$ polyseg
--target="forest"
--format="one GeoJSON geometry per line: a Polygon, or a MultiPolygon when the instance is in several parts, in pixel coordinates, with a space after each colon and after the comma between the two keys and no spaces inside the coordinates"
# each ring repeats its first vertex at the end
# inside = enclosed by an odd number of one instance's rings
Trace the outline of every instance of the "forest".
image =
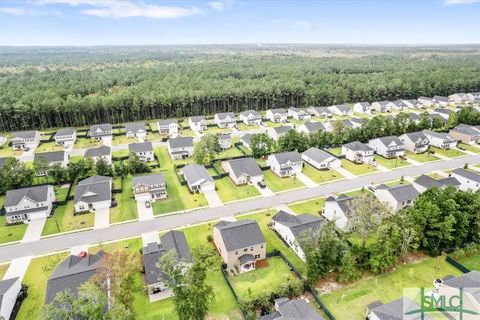
{"type": "Polygon", "coordinates": [[[114,123],[161,118],[211,114],[227,111],[239,112],[250,108],[264,110],[273,107],[328,105],[361,101],[391,100],[399,98],[415,98],[419,96],[447,95],[457,92],[480,91],[480,47],[393,47],[263,46],[245,46],[147,47],[23,48],[0,48],[0,131],[73,126],[77,127],[104,122],[114,123]]]}

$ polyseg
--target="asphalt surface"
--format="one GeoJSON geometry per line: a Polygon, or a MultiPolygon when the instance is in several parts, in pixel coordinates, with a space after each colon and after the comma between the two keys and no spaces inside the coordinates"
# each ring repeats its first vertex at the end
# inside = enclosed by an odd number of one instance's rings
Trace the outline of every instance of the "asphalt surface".
{"type": "Polygon", "coordinates": [[[139,236],[143,233],[157,231],[163,231],[218,219],[224,217],[264,209],[268,209],[277,206],[319,197],[334,193],[343,192],[371,185],[399,179],[403,176],[415,176],[441,170],[445,170],[463,167],[465,163],[474,164],[480,163],[480,155],[468,155],[463,157],[427,163],[416,166],[403,167],[387,172],[382,172],[329,183],[310,188],[304,188],[281,193],[276,195],[266,197],[249,199],[232,203],[219,207],[203,209],[161,217],[153,220],[139,221],[111,226],[100,230],[91,230],[54,236],[27,243],[20,243],[0,247],[0,262],[10,261],[15,258],[40,255],[63,250],[68,250],[72,247],[116,240],[130,237],[139,236]]]}

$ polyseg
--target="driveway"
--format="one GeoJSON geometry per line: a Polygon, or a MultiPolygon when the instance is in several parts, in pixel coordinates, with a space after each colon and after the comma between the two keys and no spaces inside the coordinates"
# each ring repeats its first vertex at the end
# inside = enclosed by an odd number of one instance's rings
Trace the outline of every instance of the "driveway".
{"type": "Polygon", "coordinates": [[[109,208],[100,208],[95,211],[95,218],[94,225],[94,229],[106,228],[109,227],[109,208]]]}
{"type": "Polygon", "coordinates": [[[304,174],[303,173],[299,173],[296,175],[296,179],[297,178],[302,182],[309,188],[312,188],[318,185],[312,180],[304,174]]]}
{"type": "Polygon", "coordinates": [[[267,187],[269,186],[265,186],[265,188],[260,188],[256,183],[252,185],[256,186],[255,187],[260,193],[263,197],[269,197],[274,195],[276,194],[267,187]]]}
{"type": "Polygon", "coordinates": [[[31,255],[25,257],[17,258],[12,260],[3,278],[4,279],[8,279],[18,277],[22,280],[25,274],[32,259],[31,255]]]}
{"type": "Polygon", "coordinates": [[[29,224],[22,240],[23,243],[39,240],[45,224],[46,220],[46,218],[42,218],[38,219],[35,219],[31,220],[29,224]]]}
{"type": "Polygon", "coordinates": [[[340,168],[335,168],[335,170],[341,174],[343,176],[348,179],[353,179],[357,177],[356,175],[347,170],[342,167],[338,167],[340,168]]]}
{"type": "Polygon", "coordinates": [[[149,201],[147,200],[138,200],[137,203],[137,207],[138,217],[140,221],[149,220],[154,219],[154,217],[152,205],[151,204],[149,208],[146,207],[145,202],[145,201],[149,201]]]}
{"type": "Polygon", "coordinates": [[[204,192],[203,193],[208,203],[211,208],[216,207],[223,206],[223,203],[215,190],[213,190],[204,192]]]}
{"type": "Polygon", "coordinates": [[[141,234],[143,246],[147,246],[150,243],[158,243],[160,242],[158,233],[156,232],[149,232],[141,234]]]}

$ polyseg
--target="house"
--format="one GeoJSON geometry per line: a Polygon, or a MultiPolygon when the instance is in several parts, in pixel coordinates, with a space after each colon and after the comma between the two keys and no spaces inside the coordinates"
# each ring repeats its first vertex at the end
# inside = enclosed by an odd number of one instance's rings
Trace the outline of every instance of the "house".
{"type": "Polygon", "coordinates": [[[420,122],[420,116],[416,113],[408,113],[408,120],[409,122],[419,124],[420,122]]]}
{"type": "Polygon", "coordinates": [[[398,137],[394,136],[389,136],[385,137],[382,137],[369,140],[368,146],[374,149],[377,154],[386,158],[393,158],[404,155],[405,151],[403,143],[398,137]]]}
{"type": "Polygon", "coordinates": [[[77,137],[76,130],[72,128],[62,128],[55,133],[54,138],[57,145],[72,146],[75,144],[77,137]]]}
{"type": "Polygon", "coordinates": [[[451,114],[456,113],[454,110],[446,108],[436,108],[438,109],[434,109],[433,111],[441,116],[447,120],[448,120],[451,114]]]}
{"type": "Polygon", "coordinates": [[[302,159],[307,163],[320,170],[333,169],[331,170],[341,167],[341,161],[337,158],[329,153],[323,150],[313,147],[312,147],[302,153],[302,159]]]}
{"type": "Polygon", "coordinates": [[[280,137],[288,133],[288,131],[292,130],[294,129],[290,126],[286,125],[287,126],[282,126],[271,128],[267,131],[267,135],[277,141],[280,137]]]}
{"type": "Polygon", "coordinates": [[[346,104],[343,104],[339,105],[334,105],[327,108],[333,113],[331,114],[333,114],[341,116],[352,116],[353,114],[352,108],[351,110],[346,104]]]}
{"type": "Polygon", "coordinates": [[[358,102],[353,105],[353,111],[356,112],[364,114],[370,114],[371,112],[371,104],[368,102],[358,102]]]}
{"type": "Polygon", "coordinates": [[[92,277],[100,266],[103,258],[105,254],[102,250],[97,253],[84,255],[86,256],[71,255],[59,264],[48,279],[45,300],[45,304],[49,304],[54,301],[57,294],[63,292],[68,289],[75,297],[78,293],[78,289],[92,277]]]}
{"type": "Polygon", "coordinates": [[[326,219],[330,221],[335,222],[336,227],[343,230],[345,229],[349,229],[348,225],[348,220],[351,216],[351,209],[350,204],[353,198],[348,196],[344,194],[342,194],[335,198],[332,196],[327,197],[322,214],[326,219]]]}
{"type": "Polygon", "coordinates": [[[112,163],[112,157],[111,148],[108,146],[102,146],[100,147],[88,149],[85,152],[85,158],[91,158],[94,163],[96,163],[99,159],[103,159],[107,164],[111,165],[112,163]]]}
{"type": "Polygon", "coordinates": [[[260,316],[260,320],[285,320],[289,319],[296,320],[323,320],[324,318],[316,311],[309,305],[305,299],[291,300],[287,298],[278,298],[274,300],[275,308],[275,313],[265,315],[261,317],[260,316]]]}
{"type": "Polygon", "coordinates": [[[415,200],[419,195],[419,192],[415,188],[415,187],[409,184],[405,185],[399,185],[390,187],[382,184],[375,189],[375,195],[380,202],[385,203],[393,212],[397,212],[402,209],[408,206],[412,205],[415,200]]]}
{"type": "Polygon", "coordinates": [[[389,104],[390,108],[396,110],[403,111],[408,109],[409,108],[408,105],[403,102],[403,100],[395,100],[397,101],[389,102],[389,104]]]}
{"type": "Polygon", "coordinates": [[[5,136],[0,136],[0,147],[4,145],[6,143],[7,139],[7,137],[5,136]]]}
{"type": "Polygon", "coordinates": [[[221,149],[226,150],[224,149],[228,149],[232,147],[231,135],[227,133],[223,133],[225,134],[218,134],[218,141],[221,149]]]}
{"type": "Polygon", "coordinates": [[[21,281],[20,277],[16,277],[12,278],[6,279],[0,281],[0,319],[11,319],[12,312],[14,308],[21,290],[21,281]]]}
{"type": "Polygon", "coordinates": [[[445,115],[442,115],[438,113],[433,112],[428,115],[428,116],[432,124],[433,125],[437,120],[441,125],[445,125],[447,123],[447,119],[446,119],[445,115]]]}
{"type": "Polygon", "coordinates": [[[477,128],[473,126],[462,124],[460,124],[454,128],[449,131],[449,136],[458,141],[461,141],[462,143],[472,145],[476,143],[480,140],[480,130],[477,128]]]}
{"type": "Polygon", "coordinates": [[[480,92],[472,92],[474,93],[469,93],[467,94],[467,98],[470,103],[477,104],[480,102],[480,92]]]}
{"type": "MultiPolygon", "coordinates": [[[[70,158],[69,154],[64,151],[52,151],[54,152],[50,152],[38,153],[34,154],[34,163],[40,161],[44,161],[44,163],[50,167],[54,166],[55,165],[59,165],[63,168],[67,168],[67,167],[69,163],[69,158],[70,158]]],[[[36,172],[36,175],[41,176],[47,175],[48,171],[48,168],[47,170],[40,172],[36,172]]]]}
{"type": "Polygon", "coordinates": [[[138,122],[134,123],[129,123],[125,124],[126,136],[127,138],[131,138],[144,139],[147,137],[147,130],[145,125],[146,124],[141,122],[138,122]]]}
{"type": "Polygon", "coordinates": [[[207,122],[204,116],[191,116],[193,117],[189,117],[189,126],[191,130],[199,132],[203,132],[203,131],[207,130],[207,122]]]}
{"type": "Polygon", "coordinates": [[[427,151],[429,146],[430,141],[429,140],[426,135],[422,132],[413,132],[409,133],[406,133],[400,136],[399,138],[402,143],[403,143],[405,150],[407,150],[414,153],[422,153],[427,151]]]}
{"type": "Polygon", "coordinates": [[[456,277],[448,275],[442,279],[438,279],[434,280],[435,288],[432,293],[448,300],[461,300],[461,307],[464,311],[463,315],[456,311],[450,309],[444,311],[445,318],[450,319],[457,319],[461,318],[467,320],[474,319],[478,319],[480,312],[480,271],[474,270],[456,277]],[[473,311],[474,313],[467,314],[466,310],[473,311]]]}
{"type": "Polygon", "coordinates": [[[270,154],[268,157],[266,163],[270,168],[274,172],[280,177],[288,177],[293,176],[302,172],[303,164],[302,156],[296,151],[288,152],[270,154]]]}
{"type": "Polygon", "coordinates": [[[452,177],[447,177],[439,179],[435,179],[427,175],[421,175],[414,180],[412,184],[419,193],[422,193],[428,189],[432,187],[437,187],[441,189],[443,189],[449,186],[452,186],[457,188],[460,187],[460,183],[456,178],[452,177]]]}
{"type": "Polygon", "coordinates": [[[318,107],[310,106],[312,107],[308,107],[307,110],[311,115],[316,116],[322,118],[332,117],[333,116],[332,112],[327,108],[329,107],[318,107]]]}
{"type": "Polygon", "coordinates": [[[92,176],[79,182],[75,188],[74,201],[75,212],[80,213],[89,211],[92,212],[101,209],[109,208],[111,206],[112,198],[112,178],[104,176],[92,176]]]}
{"type": "Polygon", "coordinates": [[[215,114],[214,119],[216,125],[220,128],[231,128],[235,127],[236,123],[236,118],[234,113],[232,112],[227,112],[223,113],[219,113],[215,114]]]}
{"type": "Polygon", "coordinates": [[[407,297],[402,297],[389,303],[385,304],[379,301],[375,301],[367,306],[367,311],[365,319],[370,320],[399,320],[403,319],[416,320],[434,320],[429,314],[425,313],[420,314],[416,315],[412,315],[406,316],[405,313],[412,311],[416,311],[420,310],[420,306],[409,298],[407,297]]]}
{"type": "Polygon", "coordinates": [[[240,142],[246,149],[251,150],[251,142],[252,134],[245,134],[240,138],[240,142]]]}
{"type": "Polygon", "coordinates": [[[158,130],[160,135],[166,135],[170,137],[173,137],[179,134],[179,125],[176,119],[166,119],[164,120],[159,120],[157,124],[158,126],[158,130]]]}
{"type": "Polygon", "coordinates": [[[150,162],[155,160],[153,149],[153,146],[151,142],[141,142],[137,143],[133,143],[128,145],[129,153],[133,153],[134,154],[138,157],[140,161],[145,162],[150,162]]]}
{"type": "Polygon", "coordinates": [[[391,110],[391,106],[390,101],[375,101],[377,102],[373,102],[371,106],[371,110],[375,110],[374,111],[383,113],[392,111],[391,110]]]}
{"type": "Polygon", "coordinates": [[[288,117],[287,111],[283,108],[279,108],[275,109],[270,109],[266,111],[266,118],[272,122],[287,122],[287,115],[288,117]]]}
{"type": "Polygon", "coordinates": [[[408,100],[402,100],[402,101],[408,108],[419,109],[423,107],[423,104],[421,103],[416,99],[410,99],[408,100]]]}
{"type": "Polygon", "coordinates": [[[91,138],[101,142],[105,144],[111,143],[113,139],[112,128],[112,124],[108,124],[104,123],[106,124],[100,124],[92,125],[89,130],[88,134],[91,138]]]}
{"type": "Polygon", "coordinates": [[[298,132],[307,134],[308,135],[314,133],[318,131],[327,131],[327,129],[323,123],[321,122],[305,122],[305,123],[298,126],[297,129],[298,132]]]}
{"type": "Polygon", "coordinates": [[[28,223],[31,220],[43,218],[50,216],[55,198],[54,186],[50,185],[38,185],[40,186],[35,186],[11,190],[7,191],[4,206],[6,219],[8,224],[20,222],[28,223]]]}
{"type": "Polygon", "coordinates": [[[262,118],[261,114],[254,110],[246,110],[248,111],[241,112],[239,118],[244,124],[249,125],[260,125],[262,122],[262,118]]]}
{"type": "Polygon", "coordinates": [[[367,145],[357,141],[354,142],[348,143],[343,145],[341,154],[347,159],[353,162],[358,163],[369,163],[373,161],[374,156],[373,156],[375,150],[367,145]]]}
{"type": "Polygon", "coordinates": [[[480,174],[462,168],[458,168],[452,171],[451,176],[459,181],[460,183],[459,189],[465,191],[469,190],[474,191],[476,191],[480,189],[480,174]]]}
{"type": "Polygon", "coordinates": [[[359,118],[350,118],[352,119],[341,120],[337,120],[341,122],[344,127],[353,129],[361,127],[362,123],[363,125],[364,120],[359,118]]]}
{"type": "Polygon", "coordinates": [[[192,156],[194,151],[193,137],[178,137],[176,138],[172,138],[168,139],[167,144],[167,149],[170,156],[173,160],[181,159],[185,159],[192,156]]]}
{"type": "Polygon", "coordinates": [[[18,132],[13,132],[11,141],[13,150],[25,150],[36,149],[40,143],[40,135],[41,135],[39,131],[22,131],[18,132]]]}
{"type": "Polygon", "coordinates": [[[209,191],[215,190],[215,181],[210,175],[207,170],[203,165],[195,164],[189,164],[182,168],[182,172],[184,177],[191,192],[196,192],[203,193],[209,191]]]}
{"type": "Polygon", "coordinates": [[[447,97],[441,96],[437,96],[437,95],[433,97],[434,103],[436,105],[442,107],[447,107],[450,103],[449,99],[447,97]]]}
{"type": "Polygon", "coordinates": [[[240,158],[236,159],[227,161],[223,161],[221,165],[223,170],[229,174],[229,176],[236,185],[251,184],[255,184],[263,180],[263,173],[260,167],[256,161],[252,158],[240,158]]]}
{"type": "Polygon", "coordinates": [[[159,199],[163,199],[168,196],[166,183],[164,175],[161,172],[156,174],[151,174],[136,176],[133,177],[132,182],[133,193],[136,200],[139,201],[155,201],[159,199]]]}
{"type": "Polygon", "coordinates": [[[255,270],[257,261],[266,259],[266,241],[256,221],[251,219],[247,219],[233,222],[227,221],[221,221],[214,225],[213,236],[214,243],[226,266],[226,271],[235,271],[241,273],[255,270]]]}
{"type": "Polygon", "coordinates": [[[469,104],[470,102],[466,93],[456,93],[451,95],[450,96],[449,94],[448,99],[450,103],[463,105],[464,104],[469,104]]]}
{"type": "Polygon", "coordinates": [[[314,216],[310,214],[294,215],[281,210],[272,217],[272,227],[304,262],[306,258],[299,242],[297,241],[298,237],[302,236],[306,233],[313,237],[317,237],[319,228],[324,221],[323,217],[314,216]]]}
{"type": "Polygon", "coordinates": [[[426,96],[421,96],[417,99],[423,106],[424,107],[429,107],[433,105],[434,105],[435,102],[433,98],[425,97],[426,96]]]}
{"type": "Polygon", "coordinates": [[[158,263],[163,255],[171,251],[175,252],[176,267],[187,268],[191,265],[192,261],[189,247],[184,234],[183,231],[171,230],[160,237],[160,243],[155,242],[149,243],[144,247],[142,248],[142,252],[145,274],[145,280],[147,287],[147,291],[149,295],[161,294],[154,300],[156,301],[174,296],[172,290],[168,288],[168,276],[159,268],[158,263]]]}
{"type": "Polygon", "coordinates": [[[311,114],[304,109],[302,108],[290,107],[288,110],[288,116],[291,117],[292,117],[297,120],[310,120],[311,118],[311,114]]]}
{"type": "Polygon", "coordinates": [[[430,145],[433,146],[443,149],[448,149],[456,147],[457,143],[457,141],[448,134],[447,133],[430,131],[431,130],[425,130],[421,131],[426,135],[430,142],[430,145]]]}

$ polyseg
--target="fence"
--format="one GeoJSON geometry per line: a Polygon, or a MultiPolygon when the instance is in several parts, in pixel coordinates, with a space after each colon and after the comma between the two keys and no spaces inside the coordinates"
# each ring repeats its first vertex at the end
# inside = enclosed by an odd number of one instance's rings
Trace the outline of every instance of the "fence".
{"type": "Polygon", "coordinates": [[[464,273],[467,273],[471,271],[471,270],[466,267],[459,262],[457,261],[453,258],[449,256],[447,256],[446,259],[446,261],[464,273]]]}

